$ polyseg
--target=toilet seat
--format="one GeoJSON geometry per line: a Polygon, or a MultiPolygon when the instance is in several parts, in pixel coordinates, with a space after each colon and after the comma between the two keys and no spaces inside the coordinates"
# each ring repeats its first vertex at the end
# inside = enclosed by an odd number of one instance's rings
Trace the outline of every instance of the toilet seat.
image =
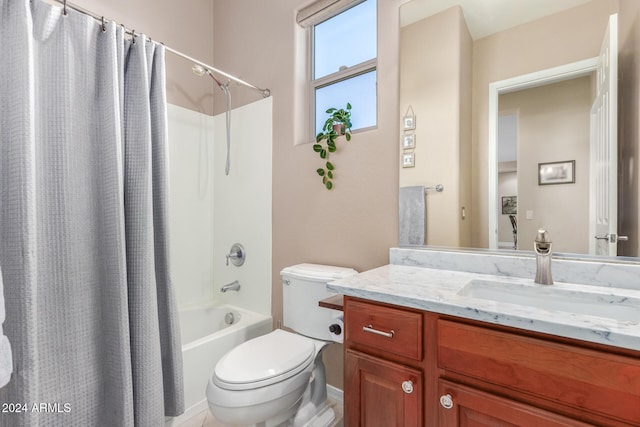
{"type": "Polygon", "coordinates": [[[282,330],[276,329],[270,333],[245,342],[236,347],[221,358],[215,368],[213,379],[214,384],[222,389],[229,390],[249,390],[267,386],[284,381],[298,374],[312,364],[316,354],[316,347],[312,339],[282,330]]]}

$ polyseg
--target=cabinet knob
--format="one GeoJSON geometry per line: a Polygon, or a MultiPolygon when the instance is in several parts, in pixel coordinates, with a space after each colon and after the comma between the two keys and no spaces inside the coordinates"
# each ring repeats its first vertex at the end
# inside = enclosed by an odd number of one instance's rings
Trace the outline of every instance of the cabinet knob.
{"type": "Polygon", "coordinates": [[[402,389],[405,393],[410,394],[413,392],[413,382],[409,380],[402,382],[402,389]]]}
{"type": "Polygon", "coordinates": [[[440,398],[440,403],[443,408],[447,409],[451,409],[453,406],[453,400],[450,394],[445,394],[447,395],[442,395],[440,398]]]}

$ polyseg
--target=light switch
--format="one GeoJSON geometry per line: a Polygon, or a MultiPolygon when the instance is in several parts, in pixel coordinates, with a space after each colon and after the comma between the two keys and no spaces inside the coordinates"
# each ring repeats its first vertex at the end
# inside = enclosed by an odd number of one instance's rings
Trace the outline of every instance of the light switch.
{"type": "Polygon", "coordinates": [[[526,219],[528,220],[532,220],[534,217],[534,212],[531,210],[527,210],[526,213],[526,219]]]}

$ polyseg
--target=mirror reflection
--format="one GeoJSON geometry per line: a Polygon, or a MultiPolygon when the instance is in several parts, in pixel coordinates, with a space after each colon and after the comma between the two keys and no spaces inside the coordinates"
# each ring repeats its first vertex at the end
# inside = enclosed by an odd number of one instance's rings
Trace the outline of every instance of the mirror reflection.
{"type": "Polygon", "coordinates": [[[638,256],[638,91],[636,59],[640,44],[636,32],[640,7],[634,0],[525,0],[519,1],[413,0],[401,6],[400,89],[400,245],[424,244],[438,246],[531,251],[536,229],[547,228],[554,243],[554,251],[577,254],[638,256]],[[440,183],[445,189],[441,192],[426,190],[422,208],[414,204],[420,197],[419,187],[433,188],[440,183]]]}

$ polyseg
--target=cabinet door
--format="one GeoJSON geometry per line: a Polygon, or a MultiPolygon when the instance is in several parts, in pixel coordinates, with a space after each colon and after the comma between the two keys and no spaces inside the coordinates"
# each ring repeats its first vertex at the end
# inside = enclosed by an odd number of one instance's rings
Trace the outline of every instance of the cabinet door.
{"type": "Polygon", "coordinates": [[[516,427],[520,426],[533,427],[582,427],[593,426],[524,404],[479,391],[475,389],[457,384],[444,380],[439,380],[438,388],[440,396],[439,413],[439,427],[516,427]]]}
{"type": "Polygon", "coordinates": [[[422,406],[423,398],[422,373],[418,370],[351,350],[347,350],[345,362],[345,414],[346,427],[409,427],[422,425],[422,406]]]}

